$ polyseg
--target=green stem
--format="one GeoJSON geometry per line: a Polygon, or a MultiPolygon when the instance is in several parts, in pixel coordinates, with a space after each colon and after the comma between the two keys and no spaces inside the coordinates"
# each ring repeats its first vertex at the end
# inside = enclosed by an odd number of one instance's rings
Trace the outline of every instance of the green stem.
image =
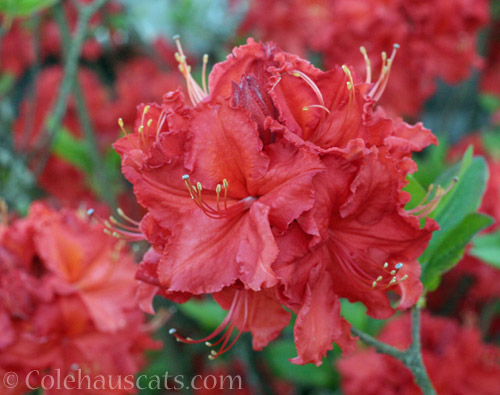
{"type": "MultiPolygon", "coordinates": [[[[74,86],[73,88],[77,110],[77,115],[89,148],[90,159],[92,162],[92,169],[94,169],[91,175],[96,184],[96,188],[98,195],[104,199],[112,208],[116,208],[116,202],[112,187],[109,189],[110,181],[106,173],[104,163],[99,152],[94,130],[88,111],[78,76],[75,76],[74,86]]],[[[64,59],[67,60],[68,54],[70,49],[69,30],[63,6],[60,2],[55,8],[55,16],[59,26],[62,38],[62,43],[64,59]]]]}
{"type": "Polygon", "coordinates": [[[420,322],[421,312],[420,307],[415,307],[412,311],[412,342],[410,346],[407,350],[403,351],[380,341],[365,333],[355,328],[351,329],[354,334],[358,336],[367,344],[373,347],[379,352],[389,355],[403,362],[407,368],[411,371],[417,384],[423,392],[424,395],[437,395],[433,387],[423,362],[421,351],[421,334],[420,336],[421,326],[420,322]]]}
{"type": "Polygon", "coordinates": [[[45,140],[42,145],[44,148],[35,172],[38,177],[41,174],[50,155],[51,148],[56,135],[61,125],[62,121],[67,109],[68,97],[73,89],[76,78],[78,66],[78,62],[87,32],[89,19],[109,0],[96,0],[90,4],[78,7],[78,15],[77,28],[70,47],[65,61],[63,77],[56,102],[53,108],[52,114],[48,119],[45,126],[47,132],[45,140]]]}

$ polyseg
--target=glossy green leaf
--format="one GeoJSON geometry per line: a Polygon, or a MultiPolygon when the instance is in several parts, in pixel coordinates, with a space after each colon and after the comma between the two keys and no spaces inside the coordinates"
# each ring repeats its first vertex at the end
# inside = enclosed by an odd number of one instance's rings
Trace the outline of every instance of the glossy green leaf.
{"type": "Polygon", "coordinates": [[[498,232],[488,234],[481,236],[477,237],[473,242],[473,247],[470,251],[470,254],[499,269],[500,269],[500,231],[496,231],[498,232]]]}
{"type": "Polygon", "coordinates": [[[12,17],[27,16],[50,6],[51,6],[57,2],[57,0],[0,0],[0,11],[12,17]]]}
{"type": "Polygon", "coordinates": [[[423,273],[422,280],[427,289],[434,290],[439,285],[441,274],[452,268],[460,259],[463,255],[466,246],[475,234],[490,225],[493,221],[491,217],[477,213],[473,213],[466,216],[461,223],[451,230],[430,257],[427,264],[426,269],[423,273]]]}
{"type": "Polygon", "coordinates": [[[411,200],[407,204],[405,208],[408,210],[412,209],[419,205],[423,200],[426,194],[426,190],[424,188],[419,182],[413,175],[408,175],[407,178],[408,183],[403,190],[407,192],[411,195],[411,200]]]}
{"type": "Polygon", "coordinates": [[[489,225],[490,219],[483,216],[471,215],[477,211],[481,202],[485,189],[488,175],[486,163],[482,157],[473,157],[472,148],[469,148],[460,162],[443,173],[434,184],[447,188],[453,184],[453,180],[457,179],[456,183],[442,199],[430,216],[437,221],[441,228],[434,233],[428,247],[419,260],[422,266],[422,280],[426,289],[434,289],[439,283],[441,274],[445,271],[451,269],[458,261],[462,255],[465,246],[475,233],[489,225]]]}

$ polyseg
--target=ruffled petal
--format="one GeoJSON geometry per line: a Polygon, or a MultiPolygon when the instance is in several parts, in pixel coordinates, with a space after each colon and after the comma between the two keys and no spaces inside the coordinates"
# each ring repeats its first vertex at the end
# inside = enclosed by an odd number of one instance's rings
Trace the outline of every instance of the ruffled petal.
{"type": "Polygon", "coordinates": [[[230,197],[242,199],[249,196],[248,187],[248,180],[262,178],[269,165],[269,159],[262,151],[262,142],[259,137],[257,126],[244,111],[231,108],[227,102],[223,101],[218,105],[214,106],[206,104],[198,107],[195,113],[190,127],[191,135],[191,149],[187,167],[192,168],[194,181],[202,183],[204,187],[214,190],[217,184],[221,184],[225,178],[229,186],[230,197]]]}
{"type": "Polygon", "coordinates": [[[196,294],[217,292],[223,288],[232,284],[238,279],[252,289],[256,291],[263,287],[270,287],[276,284],[276,278],[270,267],[279,252],[271,232],[268,217],[270,208],[254,201],[248,211],[234,217],[219,219],[208,218],[201,210],[196,209],[184,217],[174,230],[168,250],[168,254],[161,259],[158,270],[158,276],[161,284],[169,291],[178,291],[196,294]]]}
{"type": "Polygon", "coordinates": [[[332,287],[332,281],[329,275],[324,272],[322,266],[316,266],[311,272],[306,291],[306,296],[304,304],[298,314],[294,329],[294,335],[298,356],[290,360],[293,363],[298,364],[315,363],[317,367],[322,364],[322,358],[326,355],[327,351],[332,350],[334,341],[345,351],[353,351],[356,346],[355,339],[350,336],[350,325],[340,315],[340,302],[332,287]]]}

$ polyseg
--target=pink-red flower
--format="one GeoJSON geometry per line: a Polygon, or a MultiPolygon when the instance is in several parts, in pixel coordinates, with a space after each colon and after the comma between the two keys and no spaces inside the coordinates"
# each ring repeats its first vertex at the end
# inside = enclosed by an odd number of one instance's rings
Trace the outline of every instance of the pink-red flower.
{"type": "MultiPolygon", "coordinates": [[[[40,203],[33,203],[27,218],[18,220],[9,226],[4,225],[0,227],[0,339],[0,370],[15,372],[22,378],[35,369],[47,374],[67,376],[79,370],[90,376],[107,375],[116,381],[125,376],[135,374],[144,363],[143,351],[156,346],[145,328],[144,319],[135,302],[135,285],[134,275],[136,268],[132,258],[124,249],[123,243],[102,233],[102,225],[89,223],[82,215],[72,211],[64,210],[57,212],[40,203]]],[[[39,386],[41,377],[32,374],[29,378],[31,387],[39,386]]],[[[91,389],[78,392],[83,394],[98,393],[110,393],[111,389],[96,392],[91,389]]],[[[129,393],[133,388],[127,389],[118,389],[113,393],[129,393]]],[[[19,387],[25,390],[26,381],[20,381],[19,387]]]]}
{"type": "MultiPolygon", "coordinates": [[[[473,393],[491,395],[496,394],[500,385],[500,349],[493,345],[486,344],[482,341],[480,332],[477,328],[461,327],[451,319],[433,317],[424,313],[422,317],[422,351],[424,364],[437,393],[445,395],[464,395],[473,393]]],[[[388,355],[378,354],[373,349],[361,351],[339,360],[338,366],[342,379],[342,389],[345,394],[421,394],[422,392],[416,384],[410,371],[399,361],[388,355]]],[[[398,318],[386,325],[378,339],[402,350],[407,349],[411,342],[411,327],[409,314],[398,318]]]]}
{"type": "Polygon", "coordinates": [[[479,30],[487,25],[489,12],[489,1],[455,0],[423,1],[393,0],[368,1],[364,0],[324,0],[320,1],[300,0],[274,2],[271,8],[265,0],[253,0],[248,16],[242,27],[243,32],[250,32],[262,39],[276,41],[286,50],[304,54],[308,48],[319,52],[326,66],[331,67],[344,63],[351,65],[359,73],[364,73],[364,60],[358,49],[363,45],[375,70],[379,70],[383,64],[379,54],[389,49],[393,43],[399,43],[402,49],[393,67],[391,81],[382,100],[383,105],[394,114],[416,116],[424,103],[435,91],[436,78],[440,78],[450,83],[455,83],[468,77],[472,68],[482,64],[475,48],[479,30]]]}
{"type": "Polygon", "coordinates": [[[151,299],[157,292],[180,303],[193,295],[210,294],[229,314],[216,332],[202,341],[209,341],[228,327],[216,356],[226,351],[235,341],[229,341],[233,329],[252,332],[254,348],[260,349],[278,335],[290,318],[283,304],[296,312],[295,337],[299,356],[293,362],[318,364],[335,341],[348,351],[354,347],[348,324],[340,315],[339,296],[364,302],[373,316],[386,318],[394,312],[388,301],[387,292],[394,291],[401,295],[400,308],[407,308],[415,302],[421,291],[417,260],[437,226],[430,219],[422,229],[418,220],[426,211],[408,213],[403,209],[410,196],[402,190],[407,175],[417,169],[410,155],[435,142],[435,137],[421,125],[411,126],[398,119],[387,118],[382,109],[373,110],[387,83],[391,64],[387,63],[377,82],[360,81],[346,65],[323,72],[302,59],[282,51],[273,43],[261,44],[249,39],[248,44],[235,49],[226,61],[215,65],[206,82],[200,86],[194,81],[180,44],[177,58],[187,83],[189,105],[179,91],[166,93],[162,102],[140,106],[134,129],[114,145],[122,157],[122,171],[132,184],[139,203],[149,211],[135,230],[130,227],[114,230],[131,239],[145,238],[153,245],[141,264],[137,277],[143,282],[139,294],[143,307],[151,311],[151,299]]]}

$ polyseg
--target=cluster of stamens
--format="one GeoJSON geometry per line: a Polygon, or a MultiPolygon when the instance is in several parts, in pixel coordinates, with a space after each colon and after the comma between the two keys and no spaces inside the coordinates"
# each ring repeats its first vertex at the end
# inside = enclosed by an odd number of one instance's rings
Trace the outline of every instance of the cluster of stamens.
{"type": "MultiPolygon", "coordinates": [[[[380,74],[378,80],[372,87],[368,94],[375,102],[379,100],[383,93],[387,85],[389,78],[391,68],[397,52],[399,48],[399,44],[394,44],[392,54],[388,59],[386,52],[382,52],[382,65],[380,74]]],[[[322,119],[324,118],[325,114],[330,115],[330,110],[326,107],[324,99],[320,89],[312,79],[304,73],[298,70],[294,70],[289,73],[295,77],[302,79],[313,91],[318,99],[319,104],[311,104],[303,107],[302,110],[307,111],[312,108],[317,108],[323,110],[322,119]]],[[[349,93],[349,97],[343,123],[339,132],[341,133],[344,128],[353,105],[356,99],[355,86],[353,77],[349,67],[343,64],[342,69],[347,77],[346,85],[349,93]]],[[[371,83],[372,76],[371,63],[369,59],[365,48],[361,46],[360,50],[365,60],[366,66],[366,83],[371,83]]],[[[276,87],[281,80],[280,76],[271,89],[271,91],[276,87]]]]}
{"type": "Polygon", "coordinates": [[[403,263],[397,263],[392,270],[388,270],[389,268],[389,263],[385,262],[383,266],[383,275],[379,275],[372,283],[373,290],[379,286],[383,289],[393,286],[400,283],[400,282],[404,281],[408,278],[407,274],[398,279],[397,276],[398,273],[403,266],[403,263]],[[387,280],[390,278],[389,282],[387,280]]]}
{"type": "Polygon", "coordinates": [[[146,151],[150,149],[150,144],[156,140],[163,125],[166,119],[166,112],[164,111],[161,113],[157,124],[157,128],[154,141],[150,140],[150,129],[154,120],[150,118],[145,124],[145,118],[150,109],[150,105],[146,105],[143,111],[140,125],[138,128],[138,139],[139,147],[136,145],[125,128],[124,123],[122,118],[118,118],[118,124],[120,128],[128,140],[132,147],[136,149],[140,148],[141,150],[146,151]]]}
{"type": "Polygon", "coordinates": [[[103,219],[95,213],[95,209],[90,209],[86,212],[89,216],[93,217],[104,226],[104,233],[105,233],[116,238],[122,239],[126,241],[137,241],[144,240],[144,235],[140,229],[140,222],[134,220],[125,214],[121,208],[117,208],[118,215],[126,222],[122,223],[112,216],[109,216],[108,219],[103,219]]]}
{"type": "MultiPolygon", "coordinates": [[[[385,51],[381,53],[382,58],[382,62],[381,71],[379,77],[377,81],[368,94],[376,103],[379,100],[383,93],[387,85],[389,78],[390,73],[397,51],[400,47],[399,44],[393,44],[393,50],[389,59],[385,51]]],[[[366,83],[371,83],[371,64],[369,59],[365,48],[361,46],[360,50],[365,60],[366,66],[366,83]]]]}
{"type": "Polygon", "coordinates": [[[181,44],[179,34],[173,37],[178,50],[179,51],[175,53],[175,57],[179,65],[178,66],[180,71],[183,75],[186,80],[187,88],[189,97],[194,107],[203,100],[208,94],[208,90],[206,81],[207,77],[207,72],[208,56],[206,53],[203,57],[202,80],[202,84],[203,88],[195,81],[191,73],[191,66],[187,63],[187,59],[185,55],[181,44]]]}
{"type": "Polygon", "coordinates": [[[237,312],[242,297],[244,310],[243,315],[242,328],[245,328],[248,317],[248,301],[247,294],[237,291],[234,297],[230,308],[225,318],[217,328],[208,336],[202,339],[194,340],[188,337],[184,338],[178,334],[176,329],[173,328],[168,332],[172,335],[180,342],[191,344],[200,343],[204,343],[208,347],[213,347],[220,346],[218,351],[212,350],[208,357],[212,361],[232,348],[242,334],[242,330],[238,330],[238,333],[230,343],[230,339],[236,327],[232,320],[233,317],[237,312]],[[217,341],[213,342],[210,341],[222,333],[223,332],[222,336],[217,341]]]}
{"type": "Polygon", "coordinates": [[[449,192],[458,181],[458,177],[454,177],[454,178],[451,184],[448,188],[444,188],[438,185],[435,189],[434,183],[430,185],[426,194],[421,203],[416,207],[408,211],[409,214],[414,215],[419,218],[424,218],[431,214],[436,208],[440,202],[443,197],[449,192]],[[436,190],[433,196],[434,189],[436,190]]]}
{"type": "Polygon", "coordinates": [[[197,182],[195,187],[189,182],[189,175],[185,175],[181,178],[183,179],[192,199],[199,208],[210,218],[218,219],[226,217],[228,212],[227,200],[228,198],[228,182],[225,178],[221,184],[217,184],[215,192],[216,193],[215,202],[215,208],[210,205],[203,199],[202,194],[203,188],[201,183],[197,182]]]}

